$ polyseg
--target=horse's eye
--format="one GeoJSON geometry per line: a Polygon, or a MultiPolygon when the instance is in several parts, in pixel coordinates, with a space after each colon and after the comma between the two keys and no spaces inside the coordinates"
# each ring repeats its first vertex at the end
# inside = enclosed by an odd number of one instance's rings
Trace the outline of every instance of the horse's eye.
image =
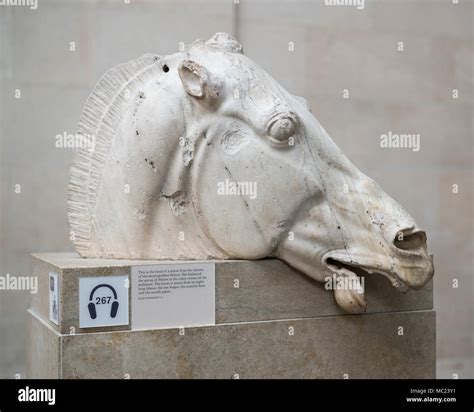
{"type": "Polygon", "coordinates": [[[297,125],[297,121],[296,117],[292,114],[285,114],[279,116],[272,120],[268,126],[268,135],[272,138],[279,142],[284,142],[288,140],[295,133],[297,125]]]}

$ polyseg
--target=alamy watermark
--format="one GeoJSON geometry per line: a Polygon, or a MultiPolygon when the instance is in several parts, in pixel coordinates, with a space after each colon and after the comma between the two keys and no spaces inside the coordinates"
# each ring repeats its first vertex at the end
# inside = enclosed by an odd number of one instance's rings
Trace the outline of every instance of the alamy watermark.
{"type": "Polygon", "coordinates": [[[410,149],[414,152],[418,152],[420,149],[420,134],[396,134],[389,130],[388,133],[385,133],[380,136],[380,147],[385,148],[391,148],[410,149]]]}
{"type": "Polygon", "coordinates": [[[361,276],[340,276],[333,272],[332,276],[325,277],[325,284],[324,286],[326,290],[351,290],[355,291],[360,294],[363,294],[365,289],[365,277],[361,276]]]}
{"type": "Polygon", "coordinates": [[[32,294],[36,294],[38,291],[38,278],[35,276],[13,276],[8,273],[4,276],[0,276],[0,291],[5,290],[22,291],[29,290],[32,294]]]}
{"type": "Polygon", "coordinates": [[[95,135],[84,134],[80,133],[72,134],[65,131],[61,134],[57,134],[55,137],[55,148],[63,148],[72,149],[83,148],[93,151],[95,147],[96,138],[95,135]]]}
{"type": "Polygon", "coordinates": [[[365,0],[325,0],[324,3],[327,6],[354,6],[359,10],[360,10],[364,9],[365,5],[365,0]]]}
{"type": "Polygon", "coordinates": [[[247,196],[252,200],[256,199],[257,195],[257,182],[245,181],[236,182],[226,179],[225,181],[221,181],[217,183],[217,194],[224,196],[247,196]]]}
{"type": "Polygon", "coordinates": [[[25,388],[19,389],[18,394],[18,401],[23,402],[44,402],[50,405],[55,405],[55,389],[37,389],[26,386],[25,388]]]}
{"type": "Polygon", "coordinates": [[[38,7],[38,0],[0,0],[0,6],[27,6],[31,8],[29,9],[36,10],[38,7]]]}

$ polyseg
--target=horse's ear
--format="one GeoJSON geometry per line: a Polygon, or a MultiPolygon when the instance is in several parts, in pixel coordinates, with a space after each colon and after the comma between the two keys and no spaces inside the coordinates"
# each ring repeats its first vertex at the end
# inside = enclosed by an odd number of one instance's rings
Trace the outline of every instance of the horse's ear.
{"type": "Polygon", "coordinates": [[[179,75],[182,83],[187,93],[192,96],[199,99],[214,99],[219,95],[217,86],[213,81],[209,73],[206,68],[193,61],[186,60],[182,62],[178,68],[179,75]]]}

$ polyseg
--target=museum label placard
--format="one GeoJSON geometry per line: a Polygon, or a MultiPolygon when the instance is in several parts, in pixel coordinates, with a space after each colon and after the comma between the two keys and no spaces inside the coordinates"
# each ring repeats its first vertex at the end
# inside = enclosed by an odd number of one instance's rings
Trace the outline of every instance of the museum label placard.
{"type": "Polygon", "coordinates": [[[132,266],[131,272],[132,292],[132,330],[150,329],[173,328],[215,325],[215,264],[211,262],[195,262],[191,263],[179,263],[139,266],[132,266]]]}

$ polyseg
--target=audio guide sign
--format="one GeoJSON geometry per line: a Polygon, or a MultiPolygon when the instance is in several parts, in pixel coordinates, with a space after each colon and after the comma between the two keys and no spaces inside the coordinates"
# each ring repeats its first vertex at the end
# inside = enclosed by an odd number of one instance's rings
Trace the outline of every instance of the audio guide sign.
{"type": "Polygon", "coordinates": [[[130,287],[128,274],[121,276],[87,277],[79,277],[79,328],[105,327],[112,326],[125,325],[129,325],[129,293],[130,287]]]}

